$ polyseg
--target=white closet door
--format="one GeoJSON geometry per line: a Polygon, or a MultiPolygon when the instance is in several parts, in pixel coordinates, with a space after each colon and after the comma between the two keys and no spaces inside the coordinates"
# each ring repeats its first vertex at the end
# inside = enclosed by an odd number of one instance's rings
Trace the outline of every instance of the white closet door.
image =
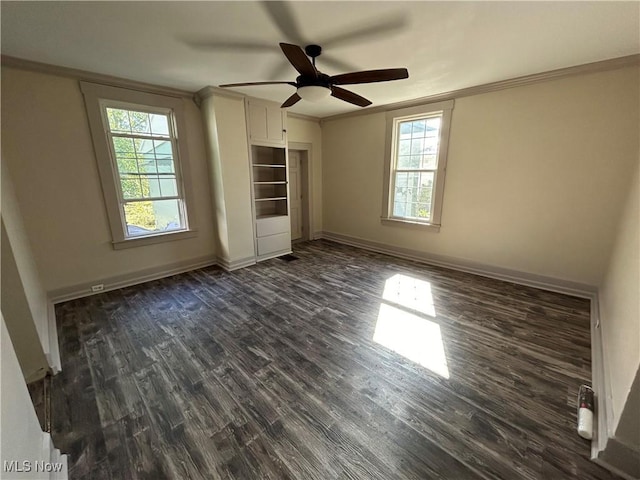
{"type": "Polygon", "coordinates": [[[289,176],[290,210],[291,232],[291,239],[294,240],[302,238],[302,199],[301,180],[300,157],[300,152],[295,150],[289,150],[289,176]]]}

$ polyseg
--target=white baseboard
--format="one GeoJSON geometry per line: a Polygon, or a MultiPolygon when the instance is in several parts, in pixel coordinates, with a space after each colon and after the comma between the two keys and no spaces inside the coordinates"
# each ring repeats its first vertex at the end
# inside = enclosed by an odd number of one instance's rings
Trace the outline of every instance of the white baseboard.
{"type": "Polygon", "coordinates": [[[594,391],[595,403],[593,439],[591,445],[591,459],[596,461],[605,448],[609,434],[609,418],[612,418],[610,395],[610,385],[604,361],[604,353],[602,333],[599,310],[599,299],[596,294],[591,300],[591,349],[592,387],[594,391]]]}
{"type": "Polygon", "coordinates": [[[44,462],[50,464],[53,468],[47,472],[45,468],[42,478],[46,478],[49,480],[68,480],[68,455],[63,455],[54,445],[50,434],[46,432],[43,432],[43,452],[42,459],[48,459],[44,462]]]}
{"type": "Polygon", "coordinates": [[[216,257],[209,256],[199,258],[171,264],[160,267],[156,267],[133,273],[115,276],[109,278],[97,279],[83,284],[51,291],[48,294],[49,301],[53,304],[59,303],[100,293],[130,286],[186,272],[193,270],[218,264],[216,257]],[[99,292],[91,292],[90,284],[104,284],[104,289],[99,292]]]}
{"type": "Polygon", "coordinates": [[[291,254],[293,253],[291,249],[287,249],[268,254],[258,257],[258,261],[260,262],[279,257],[284,255],[291,254]]]}
{"type": "Polygon", "coordinates": [[[44,379],[47,374],[48,370],[46,367],[42,367],[35,371],[26,373],[24,379],[25,377],[25,383],[29,384],[44,379]]]}
{"type": "Polygon", "coordinates": [[[375,252],[415,261],[422,263],[451,269],[523,285],[579,297],[592,299],[597,293],[597,287],[575,282],[493,266],[459,258],[439,255],[372,241],[356,237],[325,231],[318,237],[325,239],[375,252]]]}
{"type": "Polygon", "coordinates": [[[226,271],[230,272],[235,270],[256,264],[256,258],[253,256],[249,257],[243,258],[242,259],[230,260],[225,258],[219,257],[217,259],[217,264],[226,271]]]}
{"type": "Polygon", "coordinates": [[[58,340],[57,327],[54,304],[49,301],[47,306],[48,322],[48,329],[49,351],[46,355],[49,366],[53,375],[55,375],[60,372],[62,368],[61,363],[58,340]]]}

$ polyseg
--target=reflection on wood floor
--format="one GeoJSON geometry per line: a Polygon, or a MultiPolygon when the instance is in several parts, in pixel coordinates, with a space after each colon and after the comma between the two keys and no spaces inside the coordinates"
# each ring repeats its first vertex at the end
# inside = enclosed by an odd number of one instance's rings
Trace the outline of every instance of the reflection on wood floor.
{"type": "Polygon", "coordinates": [[[580,384],[590,380],[589,301],[398,259],[324,241],[296,244],[294,262],[275,259],[230,273],[213,267],[61,304],[56,309],[64,371],[52,379],[53,441],[64,452],[70,454],[71,479],[358,479],[566,479],[607,479],[613,476],[588,460],[589,444],[576,435],[575,397],[580,384]]]}

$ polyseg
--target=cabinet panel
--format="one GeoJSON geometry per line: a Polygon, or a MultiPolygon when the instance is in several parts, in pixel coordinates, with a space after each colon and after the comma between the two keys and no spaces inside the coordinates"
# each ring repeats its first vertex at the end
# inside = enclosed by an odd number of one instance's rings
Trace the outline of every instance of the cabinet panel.
{"type": "Polygon", "coordinates": [[[261,256],[279,252],[291,250],[291,242],[289,233],[284,233],[262,237],[257,237],[258,255],[261,256]]]}
{"type": "Polygon", "coordinates": [[[264,140],[268,139],[267,116],[266,111],[267,109],[265,105],[252,101],[248,101],[249,125],[249,133],[250,139],[264,140]]]}
{"type": "Polygon", "coordinates": [[[267,132],[268,140],[285,144],[285,114],[278,105],[277,109],[273,108],[267,108],[266,112],[267,120],[267,132]]]}
{"type": "Polygon", "coordinates": [[[250,140],[253,144],[257,142],[262,144],[286,146],[286,112],[276,103],[253,99],[247,99],[247,108],[249,135],[250,140]]]}
{"type": "Polygon", "coordinates": [[[278,216],[269,218],[259,219],[256,222],[256,232],[258,237],[263,237],[276,234],[284,233],[286,234],[289,230],[289,216],[278,216]]]}

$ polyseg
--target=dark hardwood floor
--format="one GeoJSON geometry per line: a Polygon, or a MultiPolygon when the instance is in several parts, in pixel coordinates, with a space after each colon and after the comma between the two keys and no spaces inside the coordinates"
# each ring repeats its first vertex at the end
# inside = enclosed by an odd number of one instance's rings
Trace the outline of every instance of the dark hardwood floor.
{"type": "Polygon", "coordinates": [[[324,241],[295,244],[295,261],[275,259],[230,273],[213,267],[61,304],[56,309],[64,370],[52,382],[52,432],[56,446],[69,455],[71,479],[383,479],[607,479],[615,477],[588,460],[589,444],[575,434],[577,389],[590,379],[589,301],[440,268],[425,266],[324,241]]]}

